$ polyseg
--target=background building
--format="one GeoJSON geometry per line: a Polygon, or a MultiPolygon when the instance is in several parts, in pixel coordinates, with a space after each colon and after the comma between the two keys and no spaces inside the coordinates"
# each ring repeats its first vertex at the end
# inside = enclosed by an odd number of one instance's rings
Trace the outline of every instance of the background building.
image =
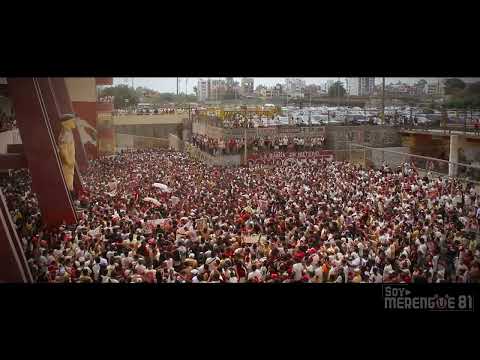
{"type": "Polygon", "coordinates": [[[225,95],[227,91],[227,86],[225,80],[221,79],[209,79],[210,84],[209,93],[209,100],[222,100],[225,95]]]}
{"type": "Polygon", "coordinates": [[[356,96],[368,96],[373,95],[375,88],[375,77],[360,77],[358,78],[351,78],[347,79],[347,91],[349,95],[356,96]]]}
{"type": "Polygon", "coordinates": [[[209,96],[209,91],[208,93],[209,87],[208,80],[200,79],[199,78],[197,85],[197,91],[198,101],[204,101],[208,100],[209,96]]]}
{"type": "Polygon", "coordinates": [[[254,79],[252,78],[242,78],[241,83],[241,92],[243,96],[252,95],[254,92],[254,79]]]}
{"type": "Polygon", "coordinates": [[[219,100],[223,99],[228,90],[228,86],[226,81],[222,79],[210,79],[206,80],[202,79],[199,79],[197,85],[197,93],[198,101],[219,100]]]}
{"type": "Polygon", "coordinates": [[[305,97],[304,96],[306,84],[304,80],[297,78],[286,78],[285,86],[285,90],[286,94],[290,97],[299,98],[305,97]]]}
{"type": "Polygon", "coordinates": [[[330,88],[335,82],[334,80],[328,80],[327,82],[326,80],[324,91],[325,89],[325,93],[329,93],[328,92],[330,88]]]}
{"type": "Polygon", "coordinates": [[[443,82],[439,80],[435,81],[432,81],[426,84],[425,89],[424,87],[425,95],[430,96],[440,96],[445,94],[445,87],[443,82]]]}

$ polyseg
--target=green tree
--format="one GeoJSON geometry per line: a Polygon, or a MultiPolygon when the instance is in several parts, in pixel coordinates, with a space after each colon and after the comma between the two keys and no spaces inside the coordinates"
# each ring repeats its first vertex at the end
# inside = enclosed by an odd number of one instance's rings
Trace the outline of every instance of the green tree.
{"type": "Polygon", "coordinates": [[[415,84],[419,87],[424,87],[427,83],[428,82],[424,79],[421,79],[415,84]]]}
{"type": "Polygon", "coordinates": [[[331,97],[344,97],[346,93],[346,91],[341,82],[337,81],[329,88],[328,92],[328,96],[331,97]]]}
{"type": "Polygon", "coordinates": [[[447,102],[447,107],[450,108],[463,108],[465,105],[464,99],[458,98],[453,98],[447,102]]]}
{"type": "Polygon", "coordinates": [[[466,93],[470,95],[480,95],[480,80],[479,82],[475,82],[469,85],[468,86],[466,89],[466,93]]]}
{"type": "Polygon", "coordinates": [[[114,96],[114,109],[124,109],[132,106],[136,106],[139,101],[139,97],[136,91],[129,87],[130,86],[120,84],[120,85],[105,88],[101,91],[100,96],[114,96]]]}
{"type": "Polygon", "coordinates": [[[448,95],[455,95],[459,94],[465,89],[466,85],[463,81],[457,78],[452,78],[445,80],[445,94],[448,95]]]}

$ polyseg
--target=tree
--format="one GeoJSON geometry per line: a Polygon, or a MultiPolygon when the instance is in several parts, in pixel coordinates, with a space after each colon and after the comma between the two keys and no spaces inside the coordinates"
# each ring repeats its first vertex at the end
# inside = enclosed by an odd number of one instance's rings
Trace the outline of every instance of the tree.
{"type": "Polygon", "coordinates": [[[471,84],[467,87],[466,92],[470,95],[480,95],[480,80],[479,82],[475,82],[471,84]]]}
{"type": "Polygon", "coordinates": [[[466,105],[465,104],[463,99],[454,98],[450,100],[446,104],[448,108],[462,108],[466,105]]]}
{"type": "Polygon", "coordinates": [[[124,109],[132,106],[136,106],[139,101],[139,97],[136,91],[131,88],[127,85],[119,85],[112,87],[108,87],[102,90],[100,96],[114,96],[114,109],[124,109]]]}
{"type": "Polygon", "coordinates": [[[427,83],[428,82],[424,79],[421,79],[415,84],[419,87],[424,87],[427,83]]]}
{"type": "Polygon", "coordinates": [[[234,78],[226,78],[226,82],[225,80],[226,85],[229,90],[233,89],[234,85],[235,81],[234,83],[234,78]]]}
{"type": "Polygon", "coordinates": [[[329,88],[328,92],[328,96],[331,97],[344,97],[346,93],[346,91],[341,82],[337,81],[329,88]]]}
{"type": "Polygon", "coordinates": [[[465,89],[466,85],[463,81],[457,78],[451,78],[445,80],[445,94],[448,95],[454,95],[458,94],[463,90],[465,89]]]}

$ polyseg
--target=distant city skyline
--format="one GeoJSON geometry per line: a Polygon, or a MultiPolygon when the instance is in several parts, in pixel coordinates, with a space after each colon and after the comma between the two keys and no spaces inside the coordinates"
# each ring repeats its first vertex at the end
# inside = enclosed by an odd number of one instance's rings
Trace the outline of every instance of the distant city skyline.
{"type": "MultiPolygon", "coordinates": [[[[133,78],[133,83],[135,87],[139,86],[146,87],[159,92],[165,92],[176,93],[176,78],[153,78],[133,78]]],[[[186,86],[188,94],[193,94],[193,89],[197,84],[199,77],[190,77],[192,78],[180,78],[179,91],[181,93],[185,93],[186,86]]],[[[424,79],[428,81],[438,81],[446,78],[416,77],[386,77],[386,83],[396,82],[401,81],[410,84],[414,83],[420,79],[424,79]]],[[[272,86],[278,83],[284,84],[286,78],[274,77],[270,78],[264,77],[254,77],[255,84],[255,88],[259,85],[272,86]]],[[[342,82],[347,77],[325,77],[321,78],[305,77],[303,79],[305,80],[307,85],[314,84],[318,85],[324,83],[329,80],[337,81],[339,78],[342,82]]],[[[114,85],[125,84],[132,85],[132,78],[114,78],[114,85]]],[[[480,78],[459,78],[467,82],[480,81],[480,78]]],[[[375,81],[376,85],[381,83],[381,77],[376,77],[375,81]]],[[[234,77],[235,81],[241,82],[242,77],[234,77]]],[[[210,79],[225,79],[225,77],[210,77],[210,79]]],[[[206,79],[209,77],[204,77],[202,78],[206,79]]]]}

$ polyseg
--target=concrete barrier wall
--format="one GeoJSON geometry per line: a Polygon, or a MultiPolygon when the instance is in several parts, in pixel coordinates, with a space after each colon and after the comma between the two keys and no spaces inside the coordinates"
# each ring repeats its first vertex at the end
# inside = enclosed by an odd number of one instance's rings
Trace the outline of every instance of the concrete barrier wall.
{"type": "Polygon", "coordinates": [[[469,164],[471,162],[474,164],[480,164],[480,138],[470,138],[460,137],[459,146],[459,161],[469,164]]]}
{"type": "Polygon", "coordinates": [[[133,136],[128,134],[124,134],[116,133],[116,141],[117,151],[120,149],[133,149],[134,147],[134,143],[133,136]]]}
{"type": "Polygon", "coordinates": [[[344,149],[348,149],[348,143],[350,142],[364,145],[372,147],[377,147],[381,148],[386,147],[397,147],[402,145],[401,137],[397,129],[387,126],[377,126],[363,125],[361,126],[326,126],[326,148],[334,150],[344,149]]]}
{"type": "Polygon", "coordinates": [[[336,161],[348,161],[355,164],[365,165],[365,163],[370,166],[380,167],[384,162],[391,167],[395,167],[405,162],[410,160],[409,154],[410,152],[408,147],[394,147],[370,149],[365,150],[360,147],[352,146],[351,149],[345,150],[335,150],[334,152],[336,161]],[[403,155],[387,152],[385,151],[393,151],[406,154],[407,155],[403,155]]]}
{"type": "Polygon", "coordinates": [[[155,124],[157,125],[178,124],[182,123],[182,121],[188,114],[179,113],[177,114],[149,115],[139,115],[135,114],[119,115],[114,115],[114,121],[115,125],[131,125],[135,124],[144,125],[151,125],[155,124]]]}
{"type": "Polygon", "coordinates": [[[182,131],[183,127],[182,124],[132,124],[128,125],[115,125],[116,133],[128,134],[138,136],[159,138],[168,139],[169,134],[174,134],[180,137],[182,136],[182,131]]]}
{"type": "Polygon", "coordinates": [[[117,152],[121,150],[132,149],[160,148],[168,149],[169,145],[169,140],[150,137],[136,136],[135,135],[116,133],[116,142],[117,146],[116,148],[117,152]]]}
{"type": "Polygon", "coordinates": [[[384,148],[376,150],[371,150],[371,155],[370,159],[375,167],[381,167],[384,161],[387,164],[392,168],[398,166],[407,161],[411,158],[407,155],[403,156],[403,155],[385,152],[381,150],[394,151],[408,154],[410,151],[408,147],[387,147],[389,148],[384,148]]]}

